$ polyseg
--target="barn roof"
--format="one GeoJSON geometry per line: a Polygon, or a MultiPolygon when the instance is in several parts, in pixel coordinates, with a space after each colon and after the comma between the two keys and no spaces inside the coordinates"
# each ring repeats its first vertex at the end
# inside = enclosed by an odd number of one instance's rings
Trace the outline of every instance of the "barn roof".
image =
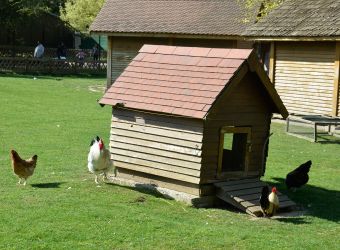
{"type": "Polygon", "coordinates": [[[259,39],[269,39],[284,40],[289,38],[294,39],[309,40],[313,39],[326,40],[340,40],[340,0],[287,0],[276,9],[271,12],[257,23],[247,28],[243,35],[259,39]]]}
{"type": "Polygon", "coordinates": [[[278,111],[284,118],[288,115],[287,111],[269,79],[258,62],[255,53],[247,49],[221,49],[213,48],[181,47],[158,45],[144,45],[140,50],[138,54],[103,96],[99,103],[134,109],[165,113],[175,115],[203,119],[206,115],[220,94],[233,80],[234,76],[240,71],[245,72],[249,69],[256,72],[262,81],[266,90],[276,106],[278,111]]]}
{"type": "Polygon", "coordinates": [[[238,36],[245,30],[246,25],[242,20],[246,13],[237,0],[230,0],[226,1],[218,0],[107,0],[104,4],[101,10],[90,27],[90,32],[105,33],[133,33],[138,34],[142,33],[155,34],[170,34],[203,35],[213,35],[238,36]]]}

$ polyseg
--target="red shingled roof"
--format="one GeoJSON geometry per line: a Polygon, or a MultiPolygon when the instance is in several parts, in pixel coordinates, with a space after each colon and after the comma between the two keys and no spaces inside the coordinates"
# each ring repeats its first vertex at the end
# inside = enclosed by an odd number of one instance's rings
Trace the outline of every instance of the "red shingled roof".
{"type": "Polygon", "coordinates": [[[140,50],[138,55],[132,61],[120,76],[108,90],[99,102],[103,104],[113,105],[122,104],[127,108],[137,109],[183,116],[198,118],[202,119],[206,115],[216,98],[232,77],[235,72],[250,54],[252,50],[244,49],[228,49],[185,47],[181,47],[158,45],[144,45],[140,50]]]}

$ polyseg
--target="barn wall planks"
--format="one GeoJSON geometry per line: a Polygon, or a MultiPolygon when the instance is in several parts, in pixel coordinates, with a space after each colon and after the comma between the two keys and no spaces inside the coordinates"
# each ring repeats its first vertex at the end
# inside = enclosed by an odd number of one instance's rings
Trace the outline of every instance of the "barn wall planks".
{"type": "Polygon", "coordinates": [[[110,143],[112,157],[117,167],[160,176],[181,181],[198,184],[200,180],[201,155],[203,123],[199,120],[165,116],[119,109],[113,109],[110,143]]]}
{"type": "Polygon", "coordinates": [[[326,42],[322,43],[310,42],[276,42],[275,82],[275,86],[285,105],[290,113],[308,114],[308,113],[328,115],[332,115],[332,107],[334,84],[335,43],[326,42]]]}
{"type": "Polygon", "coordinates": [[[222,93],[221,102],[215,105],[213,109],[206,119],[202,152],[202,166],[201,183],[207,183],[216,178],[218,162],[218,157],[220,138],[220,129],[224,126],[251,126],[251,135],[252,151],[250,155],[248,170],[250,175],[255,175],[260,176],[262,173],[263,157],[262,158],[264,144],[269,133],[272,109],[273,107],[269,97],[263,88],[260,82],[256,83],[256,81],[260,81],[257,77],[251,74],[247,74],[237,87],[224,98],[222,93]]]}

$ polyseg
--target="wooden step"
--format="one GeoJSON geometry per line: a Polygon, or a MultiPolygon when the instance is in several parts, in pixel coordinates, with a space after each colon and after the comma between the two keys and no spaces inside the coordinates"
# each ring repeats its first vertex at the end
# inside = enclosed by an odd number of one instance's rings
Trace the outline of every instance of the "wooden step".
{"type": "MultiPolygon", "coordinates": [[[[244,179],[221,182],[214,184],[217,190],[216,195],[217,197],[234,206],[254,216],[262,216],[261,206],[260,208],[259,200],[263,186],[267,186],[271,189],[269,185],[257,178],[250,179],[244,179]]],[[[285,195],[279,192],[278,193],[279,202],[279,210],[292,209],[297,204],[292,201],[285,195]]]]}
{"type": "Polygon", "coordinates": [[[250,178],[248,179],[232,180],[225,181],[221,182],[218,182],[214,184],[217,187],[228,186],[247,183],[252,183],[257,182],[260,180],[257,178],[250,178]]]}

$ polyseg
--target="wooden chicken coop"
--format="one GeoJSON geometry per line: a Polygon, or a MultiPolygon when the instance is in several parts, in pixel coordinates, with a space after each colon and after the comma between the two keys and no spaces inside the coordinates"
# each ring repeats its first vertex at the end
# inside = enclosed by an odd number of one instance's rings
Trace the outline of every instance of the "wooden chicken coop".
{"type": "Polygon", "coordinates": [[[280,113],[284,119],[288,116],[286,109],[262,67],[258,62],[256,54],[248,49],[224,49],[151,45],[144,45],[137,55],[99,101],[100,105],[113,105],[110,142],[111,156],[119,172],[118,178],[136,181],[186,193],[192,195],[194,201],[211,201],[223,184],[231,180],[258,180],[264,174],[265,170],[272,113],[280,113]]]}

